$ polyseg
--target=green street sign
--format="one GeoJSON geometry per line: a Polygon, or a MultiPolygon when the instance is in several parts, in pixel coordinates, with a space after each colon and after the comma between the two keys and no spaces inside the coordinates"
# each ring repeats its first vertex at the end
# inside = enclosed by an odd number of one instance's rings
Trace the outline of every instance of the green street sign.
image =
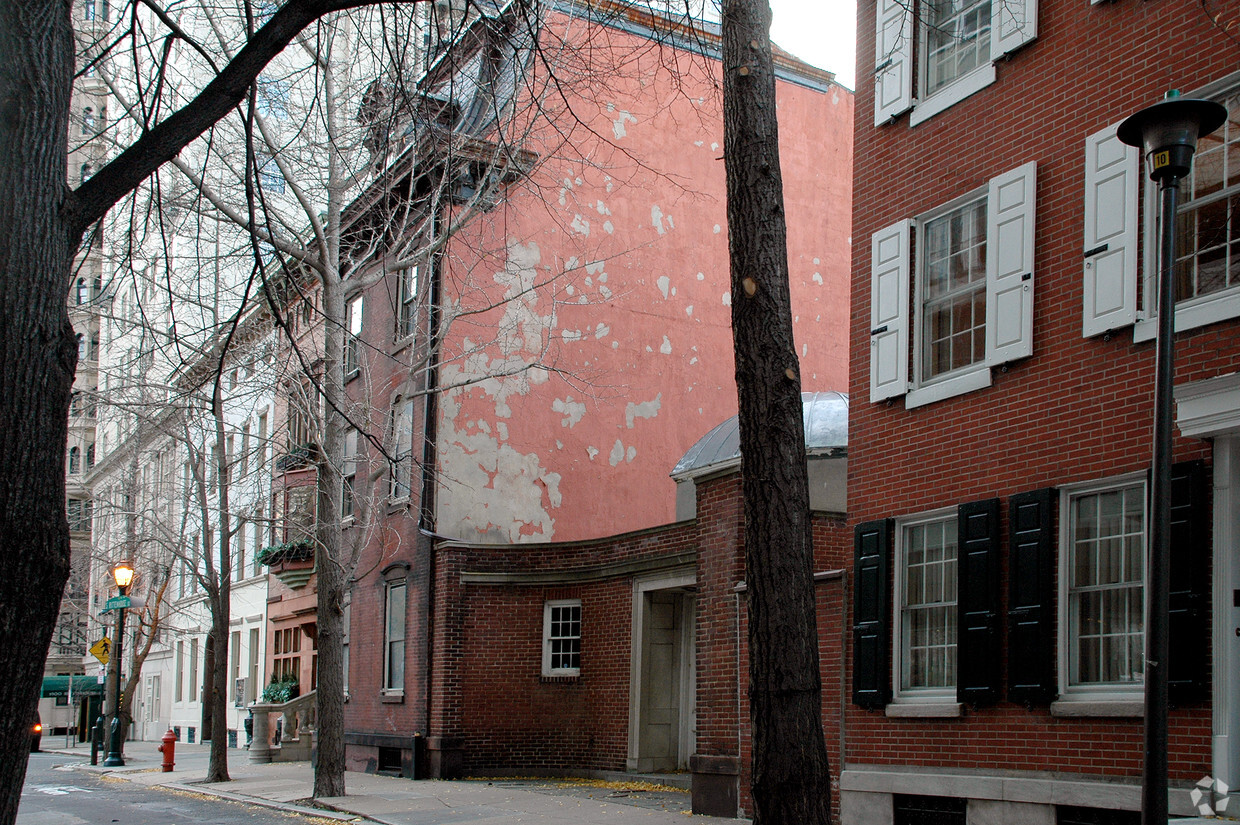
{"type": "Polygon", "coordinates": [[[131,606],[131,598],[128,596],[117,596],[108,599],[105,603],[103,610],[106,612],[118,609],[127,608],[131,606]]]}

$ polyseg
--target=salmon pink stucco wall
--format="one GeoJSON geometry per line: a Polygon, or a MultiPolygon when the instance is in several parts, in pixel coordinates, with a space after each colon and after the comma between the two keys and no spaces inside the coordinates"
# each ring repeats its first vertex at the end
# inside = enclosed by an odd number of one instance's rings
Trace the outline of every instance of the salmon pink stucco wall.
{"type": "MultiPolygon", "coordinates": [[[[577,540],[667,523],[674,519],[676,490],[668,474],[682,454],[710,429],[737,411],[731,335],[719,60],[605,26],[591,33],[591,60],[607,55],[616,62],[604,76],[569,87],[552,129],[538,127],[523,146],[541,158],[533,173],[510,185],[497,205],[452,237],[441,263],[446,319],[437,432],[436,532],[462,540],[499,542],[577,540]]],[[[853,96],[824,72],[783,60],[778,99],[796,346],[805,390],[846,390],[853,96]]]]}

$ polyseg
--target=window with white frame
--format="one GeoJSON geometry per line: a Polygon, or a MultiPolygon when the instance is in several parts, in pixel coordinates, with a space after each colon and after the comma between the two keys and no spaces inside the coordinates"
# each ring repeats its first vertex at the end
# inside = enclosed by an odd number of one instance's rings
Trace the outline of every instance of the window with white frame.
{"type": "Polygon", "coordinates": [[[342,465],[342,479],[341,516],[342,520],[350,520],[355,517],[357,504],[356,499],[357,493],[356,482],[359,459],[360,440],[359,431],[355,428],[350,428],[345,435],[345,459],[342,465]]]}
{"type": "Polygon", "coordinates": [[[344,370],[346,377],[357,374],[360,370],[360,355],[363,318],[363,296],[359,295],[348,301],[346,309],[347,325],[345,340],[344,365],[344,370]]]}
{"type": "Polygon", "coordinates": [[[577,676],[580,672],[582,607],[580,599],[547,601],[544,606],[542,675],[550,677],[559,676],[577,676]]]}
{"type": "Polygon", "coordinates": [[[994,82],[997,76],[993,62],[1032,41],[1037,36],[1037,0],[877,0],[875,50],[875,125],[882,125],[912,108],[909,125],[917,125],[994,82]]]}
{"type": "Polygon", "coordinates": [[[1228,118],[1216,132],[1200,138],[1191,173],[1181,185],[1184,198],[1177,215],[1177,256],[1174,273],[1176,301],[1186,301],[1240,287],[1240,90],[1219,99],[1228,109],[1228,118]]]}
{"type": "Polygon", "coordinates": [[[1137,479],[1125,483],[1098,485],[1063,492],[1064,518],[1061,575],[1061,614],[1064,693],[1090,694],[1139,690],[1143,681],[1145,524],[1145,480],[1137,479]]]}
{"type": "MultiPolygon", "coordinates": [[[[1085,139],[1083,335],[1087,337],[1133,325],[1134,341],[1153,340],[1157,326],[1156,287],[1160,234],[1158,230],[1159,200],[1156,185],[1141,173],[1139,150],[1119,143],[1114,123],[1085,139]],[[1139,266],[1138,247],[1141,234],[1152,241],[1143,245],[1144,267],[1139,266]],[[1139,269],[1145,273],[1139,288],[1139,269]]],[[[1200,139],[1192,173],[1181,183],[1182,201],[1178,209],[1174,277],[1177,331],[1184,331],[1240,316],[1240,71],[1191,94],[1225,104],[1230,116],[1215,133],[1200,139]]]]}
{"type": "Polygon", "coordinates": [[[397,274],[398,286],[398,297],[396,338],[399,340],[414,335],[416,331],[418,286],[419,278],[419,266],[413,266],[400,270],[397,274]]]}
{"type": "Polygon", "coordinates": [[[264,154],[260,154],[256,160],[258,168],[258,181],[262,189],[267,193],[282,194],[286,191],[286,182],[283,174],[273,156],[264,154]]]}
{"type": "Polygon", "coordinates": [[[896,627],[898,656],[896,678],[899,699],[955,699],[957,676],[957,515],[954,511],[929,518],[901,523],[897,535],[899,564],[896,573],[896,627]]]}
{"type": "Polygon", "coordinates": [[[1032,354],[1033,247],[1036,165],[1030,163],[991,179],[987,185],[910,220],[902,220],[872,235],[871,325],[871,402],[905,395],[905,405],[910,408],[989,386],[991,368],[1032,354]]]}
{"type": "Polygon", "coordinates": [[[389,496],[394,501],[408,499],[411,493],[412,469],[413,465],[412,454],[412,426],[414,414],[414,401],[410,398],[398,398],[394,406],[392,417],[392,451],[393,459],[390,469],[390,485],[389,496]]]}
{"type": "Polygon", "coordinates": [[[404,693],[404,671],[405,657],[407,586],[402,570],[400,577],[387,580],[385,588],[385,619],[383,677],[384,693],[404,693]]]}

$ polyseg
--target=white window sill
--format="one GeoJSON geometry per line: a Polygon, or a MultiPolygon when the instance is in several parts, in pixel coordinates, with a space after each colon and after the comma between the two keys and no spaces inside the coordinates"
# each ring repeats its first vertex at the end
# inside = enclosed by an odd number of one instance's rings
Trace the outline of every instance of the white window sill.
{"type": "Polygon", "coordinates": [[[918,125],[995,82],[996,78],[994,63],[988,63],[959,78],[923,100],[917,102],[912,111],[909,122],[910,127],[918,125]]]}
{"type": "MultiPolygon", "coordinates": [[[[1175,324],[1176,333],[1240,317],[1240,289],[1231,289],[1225,292],[1206,297],[1183,302],[1177,305],[1175,324]]],[[[1146,318],[1139,318],[1134,325],[1133,334],[1134,342],[1152,341],[1157,335],[1157,315],[1146,318]]]]}
{"type": "Polygon", "coordinates": [[[1065,699],[1053,702],[1050,707],[1051,715],[1055,717],[1100,717],[1123,718],[1144,718],[1144,701],[1140,698],[1132,699],[1065,699]]]}
{"type": "Polygon", "coordinates": [[[991,375],[989,367],[983,365],[979,368],[926,385],[910,389],[905,396],[905,409],[912,409],[991,386],[991,375]]]}
{"type": "Polygon", "coordinates": [[[892,718],[956,718],[964,715],[964,704],[956,702],[899,702],[886,705],[885,716],[892,718]]]}

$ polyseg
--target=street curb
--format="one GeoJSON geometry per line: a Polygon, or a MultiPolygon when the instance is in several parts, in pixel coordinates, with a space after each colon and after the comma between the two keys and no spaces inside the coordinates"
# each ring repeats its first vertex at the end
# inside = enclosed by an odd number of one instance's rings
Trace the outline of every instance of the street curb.
{"type": "Polygon", "coordinates": [[[235,802],[254,805],[270,809],[290,812],[345,822],[381,822],[366,817],[360,814],[323,809],[278,802],[217,789],[206,785],[178,783],[171,782],[154,786],[187,792],[211,796],[235,802]]]}

